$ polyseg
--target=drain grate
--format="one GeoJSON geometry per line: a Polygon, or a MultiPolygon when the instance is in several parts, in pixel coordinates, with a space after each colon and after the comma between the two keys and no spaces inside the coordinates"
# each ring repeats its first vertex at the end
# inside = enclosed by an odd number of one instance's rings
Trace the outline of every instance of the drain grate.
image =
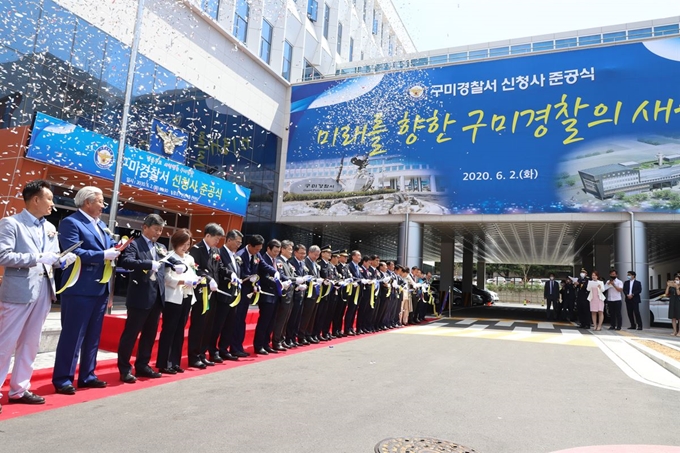
{"type": "Polygon", "coordinates": [[[398,438],[392,438],[384,439],[375,446],[375,453],[479,453],[475,450],[449,441],[439,439],[423,437],[402,437],[398,438]]]}

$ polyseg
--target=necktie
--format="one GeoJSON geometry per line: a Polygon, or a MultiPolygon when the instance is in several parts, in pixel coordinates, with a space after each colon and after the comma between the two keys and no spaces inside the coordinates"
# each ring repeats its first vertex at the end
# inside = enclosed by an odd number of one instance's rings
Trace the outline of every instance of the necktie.
{"type": "Polygon", "coordinates": [[[254,255],[250,255],[250,267],[251,273],[254,272],[255,260],[255,259],[254,255]]]}
{"type": "Polygon", "coordinates": [[[149,246],[152,257],[154,261],[157,261],[158,259],[157,253],[154,242],[149,241],[149,246]]]}
{"type": "Polygon", "coordinates": [[[98,220],[94,218],[93,223],[94,227],[96,232],[97,232],[99,237],[103,244],[104,242],[105,244],[103,233],[101,229],[98,224],[98,220]]]}

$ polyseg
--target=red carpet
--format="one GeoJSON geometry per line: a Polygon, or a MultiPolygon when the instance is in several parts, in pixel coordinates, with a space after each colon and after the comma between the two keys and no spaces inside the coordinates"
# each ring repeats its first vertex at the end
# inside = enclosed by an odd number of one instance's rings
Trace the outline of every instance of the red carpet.
{"type": "MultiPolygon", "coordinates": [[[[258,362],[284,357],[306,351],[330,347],[366,336],[346,337],[290,350],[286,352],[264,356],[253,355],[252,341],[257,317],[257,311],[250,311],[248,317],[248,322],[245,342],[246,350],[252,354],[250,357],[240,359],[236,362],[228,361],[203,370],[193,369],[187,369],[185,373],[174,375],[163,375],[160,379],[141,378],[134,384],[124,384],[119,379],[119,374],[115,359],[98,362],[96,371],[98,378],[109,383],[108,387],[103,389],[79,389],[75,395],[63,395],[55,393],[51,380],[52,368],[38,370],[34,372],[31,384],[31,391],[46,398],[46,404],[40,405],[8,404],[8,398],[6,392],[1,401],[3,411],[0,415],[0,421],[84,402],[92,401],[123,393],[145,389],[172,382],[243,366],[258,362]]],[[[104,344],[115,351],[122,327],[124,323],[124,318],[117,318],[105,320],[101,341],[102,349],[104,344]]],[[[155,351],[150,365],[154,365],[155,351]]],[[[186,354],[184,354],[183,367],[186,363],[186,354]]]]}

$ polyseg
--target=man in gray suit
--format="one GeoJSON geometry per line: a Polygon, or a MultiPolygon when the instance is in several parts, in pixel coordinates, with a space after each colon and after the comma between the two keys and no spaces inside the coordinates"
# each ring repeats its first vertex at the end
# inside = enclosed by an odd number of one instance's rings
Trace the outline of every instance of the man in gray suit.
{"type": "Polygon", "coordinates": [[[0,288],[0,384],[4,383],[9,371],[10,358],[14,353],[15,361],[10,381],[9,403],[44,404],[45,399],[29,391],[34,361],[38,351],[42,327],[55,297],[54,267],[60,266],[64,268],[76,260],[76,255],[69,253],[60,257],[56,227],[45,219],[53,210],[53,195],[46,181],[36,180],[26,184],[22,192],[25,208],[21,213],[0,219],[0,266],[4,266],[4,274],[0,288]]]}

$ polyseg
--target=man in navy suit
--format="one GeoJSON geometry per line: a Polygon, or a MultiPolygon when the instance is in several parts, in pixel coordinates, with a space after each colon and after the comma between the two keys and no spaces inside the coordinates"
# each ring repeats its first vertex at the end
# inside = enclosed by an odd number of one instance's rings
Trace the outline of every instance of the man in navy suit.
{"type": "Polygon", "coordinates": [[[257,354],[264,355],[271,353],[276,354],[276,350],[272,348],[271,339],[274,326],[274,321],[277,305],[281,302],[277,287],[276,280],[288,281],[286,277],[278,272],[277,258],[281,249],[281,242],[276,239],[271,239],[267,245],[266,252],[261,255],[261,262],[265,265],[260,268],[265,271],[264,275],[259,268],[258,273],[260,276],[259,284],[262,291],[258,299],[259,314],[253,342],[254,349],[257,354]]]}
{"type": "Polygon", "coordinates": [[[186,272],[186,266],[177,259],[170,257],[166,257],[168,253],[164,246],[157,243],[166,223],[158,214],[150,214],[144,220],[142,227],[142,235],[133,240],[123,252],[119,261],[121,267],[132,271],[129,275],[130,283],[126,300],[127,316],[124,329],[121,336],[118,349],[118,366],[121,380],[126,383],[134,383],[138,377],[160,378],[162,374],[150,368],[149,363],[158,328],[159,319],[165,302],[165,267],[170,266],[179,274],[186,272]],[[135,365],[135,375],[131,374],[132,369],[130,359],[138,335],[139,342],[135,365]]]}
{"type": "Polygon", "coordinates": [[[349,272],[354,280],[353,284],[354,288],[352,297],[348,302],[347,310],[345,314],[344,325],[344,332],[345,336],[352,336],[356,334],[354,326],[357,310],[357,305],[360,299],[361,295],[357,296],[356,291],[361,291],[361,287],[358,283],[360,279],[364,278],[362,274],[361,267],[362,256],[360,250],[353,250],[351,253],[351,261],[348,265],[349,272]],[[357,304],[354,303],[356,299],[357,304]]]}
{"type": "Polygon", "coordinates": [[[192,247],[189,252],[198,267],[197,274],[200,278],[205,278],[206,282],[200,285],[195,291],[197,302],[192,306],[190,327],[188,337],[188,361],[190,367],[204,369],[208,366],[214,366],[215,362],[207,358],[206,353],[210,348],[216,311],[216,304],[211,293],[208,310],[204,312],[202,290],[207,286],[213,292],[218,289],[218,282],[221,264],[221,256],[217,246],[224,236],[224,230],[218,223],[208,223],[204,228],[204,239],[192,247]]]}
{"type": "Polygon", "coordinates": [[[636,273],[633,271],[628,271],[627,275],[628,280],[624,282],[623,289],[623,294],[625,294],[625,298],[628,317],[631,325],[628,329],[631,330],[637,329],[638,330],[643,330],[642,322],[639,307],[641,300],[640,295],[642,291],[642,287],[641,282],[636,280],[636,273]]]}
{"type": "Polygon", "coordinates": [[[559,283],[555,279],[554,272],[549,274],[550,279],[545,283],[544,288],[544,298],[546,302],[546,314],[548,321],[553,317],[551,314],[551,304],[554,306],[553,311],[556,319],[559,312],[558,306],[559,304],[560,290],[559,283]]]}
{"type": "Polygon", "coordinates": [[[305,339],[298,339],[298,333],[300,328],[302,311],[304,295],[307,285],[303,284],[306,275],[304,262],[306,255],[306,247],[302,244],[296,244],[293,248],[293,255],[289,262],[294,268],[296,278],[296,282],[299,286],[295,288],[293,298],[291,312],[289,319],[286,326],[286,346],[290,348],[300,346],[310,345],[305,339]]]}
{"type": "MultiPolygon", "coordinates": [[[[253,235],[248,238],[246,246],[237,254],[242,262],[241,271],[241,278],[249,277],[257,274],[261,280],[268,275],[272,276],[277,272],[274,268],[264,263],[259,253],[263,247],[264,243],[264,238],[260,235],[253,235]]],[[[242,295],[240,303],[236,308],[234,327],[232,331],[232,339],[230,347],[231,354],[240,357],[246,357],[250,354],[244,351],[243,344],[245,338],[247,313],[252,300],[248,295],[253,293],[253,283],[249,280],[245,280],[242,285],[242,295]]]]}
{"type": "MultiPolygon", "coordinates": [[[[111,233],[100,218],[104,205],[104,199],[101,189],[89,185],[80,189],[75,196],[74,201],[78,211],[62,220],[58,226],[60,247],[65,250],[82,241],[81,245],[73,251],[81,260],[80,275],[76,284],[64,290],[61,296],[61,324],[62,328],[56,352],[52,381],[57,393],[70,395],[75,394],[74,377],[79,355],[80,359],[78,387],[105,388],[106,382],[99,380],[95,374],[96,360],[103,320],[109,296],[109,285],[101,282],[104,272],[106,261],[114,261],[121,254],[114,246],[111,233]]],[[[64,272],[62,278],[62,287],[68,280],[71,272],[64,272]]]]}

